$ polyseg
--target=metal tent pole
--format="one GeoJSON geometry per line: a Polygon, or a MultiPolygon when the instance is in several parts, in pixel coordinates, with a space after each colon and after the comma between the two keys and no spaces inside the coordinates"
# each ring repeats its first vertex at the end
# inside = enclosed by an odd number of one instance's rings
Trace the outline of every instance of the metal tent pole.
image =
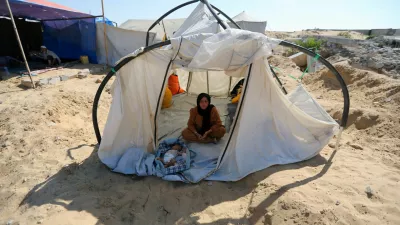
{"type": "Polygon", "coordinates": [[[10,15],[10,16],[13,26],[21,51],[25,64],[29,76],[32,84],[32,86],[35,90],[35,85],[32,78],[30,69],[27,61],[26,58],[24,51],[19,35],[14,19],[11,8],[9,4],[9,0],[6,0],[7,5],[10,15]]]}
{"type": "Polygon", "coordinates": [[[206,72],[207,78],[207,94],[209,94],[209,75],[208,71],[206,72]]]}
{"type": "Polygon", "coordinates": [[[104,12],[104,5],[103,0],[101,0],[102,8],[103,25],[104,41],[106,56],[106,61],[107,65],[109,65],[108,54],[107,42],[106,31],[106,24],[104,12]]]}
{"type": "Polygon", "coordinates": [[[158,19],[148,28],[146,36],[146,45],[145,47],[149,46],[149,34],[150,30],[158,24],[162,20],[167,16],[173,12],[185,6],[198,2],[200,0],[192,0],[187,2],[186,2],[180,5],[179,5],[172,9],[167,12],[158,19]]]}

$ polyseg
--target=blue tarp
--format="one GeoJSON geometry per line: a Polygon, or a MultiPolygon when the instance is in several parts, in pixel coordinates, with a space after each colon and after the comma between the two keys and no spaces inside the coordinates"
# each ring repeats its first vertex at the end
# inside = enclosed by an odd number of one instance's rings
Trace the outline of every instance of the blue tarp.
{"type": "MultiPolygon", "coordinates": [[[[79,59],[80,56],[87,55],[91,63],[97,63],[96,50],[96,32],[95,19],[92,15],[76,11],[67,7],[44,0],[28,0],[24,1],[18,0],[9,0],[14,17],[19,17],[41,21],[43,26],[43,44],[49,49],[57,54],[60,58],[71,59],[79,59]],[[83,17],[93,17],[88,19],[77,19],[83,17]]],[[[4,16],[9,17],[9,12],[5,0],[0,0],[0,16],[4,16]]]]}
{"type": "MultiPolygon", "coordinates": [[[[12,10],[14,17],[19,17],[36,20],[61,19],[66,19],[86,17],[91,17],[92,15],[80,12],[75,11],[67,7],[54,3],[42,0],[28,0],[24,1],[20,0],[9,0],[10,6],[12,10]]],[[[4,16],[9,17],[9,12],[6,4],[6,0],[0,0],[0,16],[4,16]]]]}
{"type": "Polygon", "coordinates": [[[43,44],[49,49],[55,52],[60,58],[75,59],[79,59],[79,57],[83,55],[87,55],[91,63],[97,63],[96,48],[96,33],[95,18],[89,19],[72,20],[56,21],[43,21],[43,44]]]}
{"type": "MultiPolygon", "coordinates": [[[[114,23],[107,18],[105,18],[105,23],[110,26],[115,26],[114,23]]],[[[97,17],[96,19],[96,23],[103,23],[104,21],[102,17],[97,17]]]]}

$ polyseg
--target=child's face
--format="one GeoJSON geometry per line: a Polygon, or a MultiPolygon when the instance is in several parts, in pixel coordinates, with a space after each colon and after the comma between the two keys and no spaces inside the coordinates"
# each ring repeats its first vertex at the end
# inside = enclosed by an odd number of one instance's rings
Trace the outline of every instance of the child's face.
{"type": "Polygon", "coordinates": [[[178,150],[179,151],[183,148],[179,145],[177,144],[172,147],[173,150],[178,150]]]}

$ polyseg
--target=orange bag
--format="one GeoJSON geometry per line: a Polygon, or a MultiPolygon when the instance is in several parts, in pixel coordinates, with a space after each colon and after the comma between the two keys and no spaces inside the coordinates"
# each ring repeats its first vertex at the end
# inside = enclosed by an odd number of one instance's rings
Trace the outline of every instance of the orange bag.
{"type": "Polygon", "coordinates": [[[181,93],[185,92],[180,86],[178,76],[175,74],[171,74],[168,80],[168,86],[172,93],[172,95],[180,94],[181,93]]]}
{"type": "Polygon", "coordinates": [[[171,107],[172,105],[172,94],[169,88],[167,86],[165,89],[164,99],[163,97],[162,107],[161,107],[162,109],[171,107]]]}

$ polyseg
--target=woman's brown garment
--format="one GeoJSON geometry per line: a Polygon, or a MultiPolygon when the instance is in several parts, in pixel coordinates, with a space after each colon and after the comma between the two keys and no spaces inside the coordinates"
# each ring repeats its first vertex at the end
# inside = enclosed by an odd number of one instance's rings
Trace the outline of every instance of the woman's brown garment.
{"type": "Polygon", "coordinates": [[[211,127],[211,132],[208,136],[208,137],[202,140],[199,139],[194,133],[199,131],[202,125],[203,118],[202,116],[198,114],[197,107],[195,107],[190,110],[190,116],[188,122],[188,127],[182,131],[182,135],[184,139],[188,141],[195,142],[208,143],[213,141],[213,138],[216,138],[218,140],[222,138],[226,132],[225,128],[222,124],[219,114],[216,108],[217,107],[213,107],[211,111],[210,120],[212,126],[211,127]]]}

